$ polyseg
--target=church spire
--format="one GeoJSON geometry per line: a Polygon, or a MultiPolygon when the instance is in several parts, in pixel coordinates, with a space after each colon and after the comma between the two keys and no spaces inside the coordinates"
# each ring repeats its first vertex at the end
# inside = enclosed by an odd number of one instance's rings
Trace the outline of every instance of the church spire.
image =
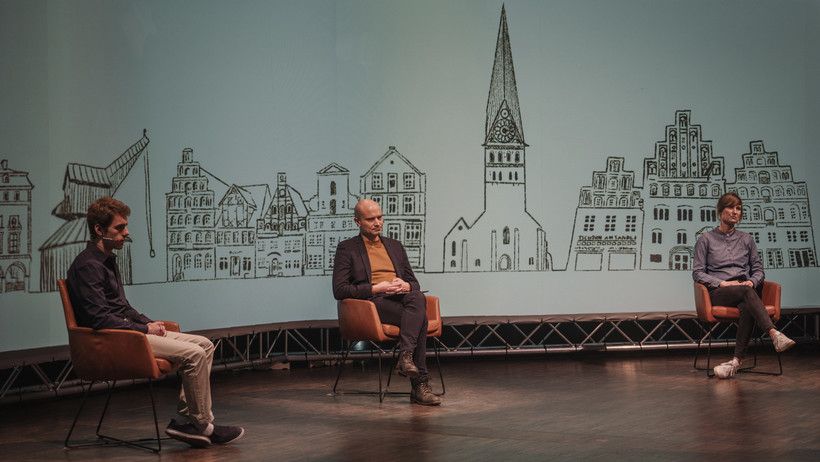
{"type": "Polygon", "coordinates": [[[501,15],[487,107],[485,130],[485,145],[503,143],[524,144],[523,128],[522,124],[507,24],[505,9],[503,5],[501,15]]]}

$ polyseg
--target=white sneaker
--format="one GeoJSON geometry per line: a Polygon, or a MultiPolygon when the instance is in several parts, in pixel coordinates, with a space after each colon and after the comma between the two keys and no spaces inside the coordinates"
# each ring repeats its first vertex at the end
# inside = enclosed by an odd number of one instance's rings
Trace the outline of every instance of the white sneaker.
{"type": "Polygon", "coordinates": [[[778,353],[785,351],[795,345],[795,342],[777,330],[772,337],[773,344],[775,349],[778,353]]]}
{"type": "Polygon", "coordinates": [[[733,358],[732,360],[719,365],[714,367],[713,371],[717,377],[723,379],[735,375],[740,365],[738,361],[733,358]]]}

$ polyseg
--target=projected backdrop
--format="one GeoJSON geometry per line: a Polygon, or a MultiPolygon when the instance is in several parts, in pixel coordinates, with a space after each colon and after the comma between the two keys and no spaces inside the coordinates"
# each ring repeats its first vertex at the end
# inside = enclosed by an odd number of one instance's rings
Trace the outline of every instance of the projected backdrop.
{"type": "Polygon", "coordinates": [[[767,11],[746,12],[746,25],[766,21],[769,35],[736,35],[737,12],[728,4],[690,2],[694,11],[669,13],[677,3],[597,2],[389,2],[238,2],[114,2],[85,1],[71,7],[55,1],[4,4],[3,26],[12,15],[33,24],[24,32],[18,22],[11,30],[32,36],[29,50],[5,53],[18,65],[38,55],[42,63],[12,68],[11,81],[34,80],[32,105],[24,92],[8,98],[19,103],[3,109],[33,112],[33,116],[5,123],[0,170],[0,315],[5,325],[28,326],[3,338],[0,351],[65,342],[56,284],[88,239],[84,213],[91,201],[108,194],[132,205],[131,240],[119,256],[131,303],[154,318],[179,319],[186,329],[336,317],[329,282],[337,242],[357,234],[352,208],[361,197],[379,201],[385,214],[384,233],[403,242],[422,285],[442,298],[444,315],[534,315],[563,313],[691,310],[691,266],[696,238],[716,225],[716,198],[730,190],[745,198],[742,228],[755,238],[769,278],[784,284],[784,306],[817,304],[817,260],[810,206],[817,163],[806,133],[811,115],[799,84],[815,77],[817,38],[789,26],[804,19],[805,2],[786,2],[767,11]],[[701,36],[669,36],[664,29],[699,26],[701,36]],[[710,10],[709,19],[701,19],[697,6],[710,10]],[[760,72],[745,74],[751,62],[760,72]]]}

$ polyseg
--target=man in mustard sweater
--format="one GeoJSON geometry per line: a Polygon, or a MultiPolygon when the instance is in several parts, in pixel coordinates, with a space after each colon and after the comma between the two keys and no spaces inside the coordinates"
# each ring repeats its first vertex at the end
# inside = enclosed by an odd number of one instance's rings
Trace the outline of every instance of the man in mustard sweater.
{"type": "Polygon", "coordinates": [[[427,328],[426,299],[413,272],[403,245],[396,240],[381,236],[383,221],[382,210],[377,202],[364,198],[356,204],[354,220],[360,231],[359,236],[340,242],[336,250],[333,277],[333,291],[335,299],[351,298],[369,300],[375,303],[381,322],[400,326],[398,373],[411,379],[411,403],[424,405],[440,405],[440,398],[434,394],[428,383],[428,376],[426,364],[426,340],[427,328]]]}

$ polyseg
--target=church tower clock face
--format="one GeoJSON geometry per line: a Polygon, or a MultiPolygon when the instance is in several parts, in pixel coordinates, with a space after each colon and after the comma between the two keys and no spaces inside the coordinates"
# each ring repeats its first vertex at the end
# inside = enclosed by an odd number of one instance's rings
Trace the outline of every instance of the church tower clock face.
{"type": "Polygon", "coordinates": [[[496,142],[508,143],[516,138],[516,127],[510,119],[510,115],[508,109],[505,108],[500,111],[498,120],[497,120],[493,129],[493,136],[496,142]]]}

